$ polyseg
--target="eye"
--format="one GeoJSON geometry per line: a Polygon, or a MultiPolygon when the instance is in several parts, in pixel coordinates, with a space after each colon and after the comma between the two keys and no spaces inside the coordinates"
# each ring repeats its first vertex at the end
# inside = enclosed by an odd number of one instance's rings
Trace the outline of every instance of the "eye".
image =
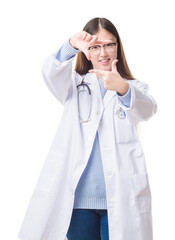
{"type": "Polygon", "coordinates": [[[93,45],[95,46],[91,46],[90,49],[94,50],[98,50],[99,48],[99,46],[97,45],[93,45]]]}
{"type": "Polygon", "coordinates": [[[113,47],[113,43],[110,43],[105,45],[107,46],[105,47],[109,48],[113,47]]]}

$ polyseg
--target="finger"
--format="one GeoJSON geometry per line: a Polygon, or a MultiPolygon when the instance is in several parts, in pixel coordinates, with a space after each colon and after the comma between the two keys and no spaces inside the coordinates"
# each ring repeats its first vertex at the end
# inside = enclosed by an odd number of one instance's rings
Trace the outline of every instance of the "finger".
{"type": "Polygon", "coordinates": [[[86,37],[88,33],[86,32],[84,32],[82,36],[82,40],[84,40],[86,37]]]}
{"type": "Polygon", "coordinates": [[[96,41],[91,42],[89,46],[95,45],[96,43],[96,45],[99,44],[107,44],[112,42],[112,40],[100,40],[96,39],[96,41]]]}
{"type": "Polygon", "coordinates": [[[90,69],[89,72],[91,73],[95,73],[99,75],[97,76],[103,77],[106,73],[106,71],[95,69],[90,69]]]}
{"type": "Polygon", "coordinates": [[[87,33],[83,40],[87,42],[91,41],[93,37],[92,36],[92,35],[87,33]]]}
{"type": "Polygon", "coordinates": [[[115,59],[112,63],[112,72],[117,72],[117,65],[116,65],[118,61],[118,59],[115,59]]]}
{"type": "Polygon", "coordinates": [[[89,61],[91,60],[89,51],[87,50],[85,50],[84,53],[86,57],[89,61]]]}
{"type": "Polygon", "coordinates": [[[102,43],[107,44],[113,42],[112,40],[98,40],[98,43],[101,43],[104,44],[102,43]]]}
{"type": "Polygon", "coordinates": [[[93,44],[91,45],[95,44],[96,40],[97,42],[98,37],[96,35],[92,35],[92,38],[89,43],[90,45],[93,44]]]}

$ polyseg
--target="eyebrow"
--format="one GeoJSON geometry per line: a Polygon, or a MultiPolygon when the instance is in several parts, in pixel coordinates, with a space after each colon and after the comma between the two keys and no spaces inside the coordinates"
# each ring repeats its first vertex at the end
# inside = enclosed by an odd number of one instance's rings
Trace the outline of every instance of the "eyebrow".
{"type": "MultiPolygon", "coordinates": [[[[110,43],[116,42],[116,41],[112,39],[107,39],[109,40],[114,41],[110,43]]],[[[101,44],[93,44],[95,45],[91,45],[94,46],[99,45],[101,44]]],[[[106,44],[102,44],[104,45],[108,44],[107,42],[106,44]]]]}

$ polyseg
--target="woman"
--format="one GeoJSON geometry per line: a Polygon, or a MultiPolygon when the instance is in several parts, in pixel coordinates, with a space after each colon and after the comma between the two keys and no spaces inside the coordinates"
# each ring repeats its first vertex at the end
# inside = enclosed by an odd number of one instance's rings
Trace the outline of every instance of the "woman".
{"type": "Polygon", "coordinates": [[[144,154],[137,135],[137,123],[148,120],[156,113],[157,107],[155,100],[148,92],[148,85],[134,78],[129,70],[119,35],[114,25],[108,20],[104,18],[94,18],[87,23],[82,31],[73,36],[45,60],[43,66],[43,77],[48,87],[54,95],[64,106],[64,112],[57,131],[31,200],[18,237],[23,240],[64,240],[67,235],[68,240],[108,240],[152,240],[151,195],[144,154]],[[75,71],[72,70],[72,63],[77,53],[75,71]]]}

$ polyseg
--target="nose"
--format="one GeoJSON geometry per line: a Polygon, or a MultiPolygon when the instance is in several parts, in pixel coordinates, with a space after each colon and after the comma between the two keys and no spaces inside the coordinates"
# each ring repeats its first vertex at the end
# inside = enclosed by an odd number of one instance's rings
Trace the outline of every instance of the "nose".
{"type": "Polygon", "coordinates": [[[101,47],[100,52],[101,57],[102,56],[106,56],[107,54],[106,49],[105,51],[105,47],[101,47]]]}

